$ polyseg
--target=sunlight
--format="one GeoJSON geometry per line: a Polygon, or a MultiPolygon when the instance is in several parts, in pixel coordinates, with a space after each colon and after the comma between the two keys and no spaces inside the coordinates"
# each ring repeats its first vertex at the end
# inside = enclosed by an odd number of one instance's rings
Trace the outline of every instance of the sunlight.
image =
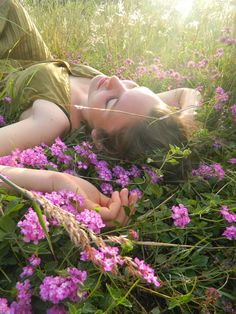
{"type": "Polygon", "coordinates": [[[185,18],[187,17],[191,10],[192,6],[193,0],[181,0],[177,3],[176,8],[176,10],[181,13],[182,17],[185,18]]]}

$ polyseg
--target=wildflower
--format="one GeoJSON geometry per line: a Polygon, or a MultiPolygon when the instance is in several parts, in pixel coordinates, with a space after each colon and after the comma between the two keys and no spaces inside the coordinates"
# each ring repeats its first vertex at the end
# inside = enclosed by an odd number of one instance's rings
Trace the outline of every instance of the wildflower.
{"type": "Polygon", "coordinates": [[[128,58],[129,59],[126,59],[124,63],[128,65],[130,65],[134,64],[134,61],[128,58]]]}
{"type": "Polygon", "coordinates": [[[190,60],[189,62],[188,60],[187,67],[189,68],[193,67],[193,69],[196,65],[196,63],[195,62],[190,60]]]}
{"type": "Polygon", "coordinates": [[[211,304],[214,305],[221,296],[218,290],[212,287],[210,287],[205,290],[206,301],[205,299],[204,303],[207,305],[211,304]]]}
{"type": "Polygon", "coordinates": [[[28,265],[24,267],[23,270],[23,271],[20,275],[21,278],[25,277],[29,277],[33,275],[34,271],[34,267],[30,266],[32,265],[28,265]]]}
{"type": "Polygon", "coordinates": [[[130,189],[130,194],[134,193],[137,194],[138,199],[141,199],[143,195],[142,191],[140,189],[136,188],[131,190],[130,189]]]}
{"type": "Polygon", "coordinates": [[[222,167],[219,163],[214,163],[216,164],[209,165],[202,163],[200,163],[200,165],[198,169],[193,169],[192,171],[192,175],[195,176],[200,176],[207,180],[213,178],[215,178],[219,180],[219,181],[224,179],[225,172],[224,171],[222,167]]]}
{"type": "Polygon", "coordinates": [[[23,164],[24,165],[29,165],[37,167],[41,167],[40,168],[49,164],[49,162],[46,155],[45,154],[43,148],[40,146],[36,146],[35,148],[23,150],[19,155],[18,158],[19,163],[23,164]]]}
{"type": "Polygon", "coordinates": [[[223,236],[224,236],[230,240],[234,240],[232,239],[236,240],[236,227],[232,225],[232,226],[226,228],[224,232],[223,231],[223,236]]]}
{"type": "Polygon", "coordinates": [[[30,314],[32,313],[31,302],[31,298],[32,294],[30,288],[30,283],[28,279],[23,282],[24,283],[17,282],[16,287],[18,292],[17,293],[17,302],[14,301],[11,305],[10,308],[10,313],[13,314],[23,313],[26,314],[30,314]]]}
{"type": "Polygon", "coordinates": [[[3,104],[7,104],[5,105],[10,104],[11,104],[12,100],[10,96],[6,96],[2,98],[2,99],[3,104]]]}
{"type": "Polygon", "coordinates": [[[225,90],[221,87],[217,87],[215,93],[216,91],[216,105],[214,107],[216,111],[220,111],[222,108],[225,102],[228,101],[229,97],[228,93],[224,91],[225,90]]]}
{"type": "Polygon", "coordinates": [[[100,187],[102,191],[105,195],[111,195],[113,191],[113,188],[111,184],[107,183],[102,183],[100,186],[100,187]]]}
{"type": "Polygon", "coordinates": [[[224,219],[228,221],[226,222],[233,223],[231,222],[236,222],[236,214],[234,214],[230,213],[228,207],[225,205],[224,204],[221,208],[220,212],[224,219]]]}
{"type": "Polygon", "coordinates": [[[157,174],[155,171],[148,167],[144,166],[143,168],[147,173],[150,177],[152,185],[153,184],[154,184],[158,183],[162,181],[162,177],[158,175],[157,174]]]}
{"type": "Polygon", "coordinates": [[[7,299],[3,298],[0,298],[0,314],[10,314],[10,310],[9,308],[7,299]]]}
{"type": "Polygon", "coordinates": [[[81,223],[82,223],[88,227],[91,230],[96,233],[100,233],[100,229],[106,226],[104,224],[100,214],[93,210],[84,209],[83,211],[76,215],[76,219],[81,223]]]}
{"type": "Polygon", "coordinates": [[[0,117],[0,126],[4,126],[6,123],[6,122],[3,116],[1,114],[0,117]]]}
{"type": "Polygon", "coordinates": [[[140,277],[144,278],[148,283],[152,283],[157,287],[161,286],[160,285],[160,282],[159,282],[157,277],[154,274],[154,269],[153,269],[147,264],[142,260],[140,260],[136,257],[134,260],[135,263],[139,273],[140,277]]]}
{"type": "Polygon", "coordinates": [[[66,314],[68,313],[63,305],[55,305],[50,308],[48,309],[47,310],[46,314],[66,314]]]}
{"type": "Polygon", "coordinates": [[[215,55],[213,56],[216,58],[221,58],[224,54],[224,49],[222,48],[218,48],[216,51],[215,55]]]}
{"type": "Polygon", "coordinates": [[[172,206],[172,208],[171,208],[173,212],[172,214],[172,218],[176,221],[174,221],[174,225],[180,227],[182,230],[190,221],[190,219],[188,213],[188,209],[182,204],[177,205],[179,206],[172,206]]]}
{"type": "MultiPolygon", "coordinates": [[[[40,296],[43,301],[50,301],[54,304],[58,304],[59,302],[64,300],[68,298],[71,302],[78,302],[82,299],[77,295],[78,284],[82,285],[87,278],[87,272],[74,268],[68,268],[67,271],[68,274],[67,277],[57,276],[49,276],[45,277],[40,287],[40,296]]],[[[84,294],[81,296],[84,297],[84,294]]]]}
{"type": "MultiPolygon", "coordinates": [[[[45,237],[44,231],[39,222],[37,214],[34,212],[32,208],[29,208],[28,213],[24,215],[25,219],[22,221],[18,222],[17,226],[21,228],[21,232],[24,236],[23,241],[28,242],[33,241],[35,245],[37,245],[39,240],[44,239],[45,237]]],[[[49,224],[47,220],[45,215],[43,215],[43,219],[45,223],[47,229],[48,231],[48,226],[49,224]]]]}
{"type": "Polygon", "coordinates": [[[139,239],[139,235],[138,232],[133,229],[129,229],[129,236],[134,240],[138,240],[139,239]]]}
{"type": "Polygon", "coordinates": [[[100,266],[103,271],[110,272],[116,272],[117,270],[118,265],[123,265],[124,262],[122,258],[118,253],[119,253],[119,249],[116,247],[106,246],[104,247],[100,247],[97,249],[93,248],[90,250],[81,252],[81,260],[84,261],[93,261],[96,265],[100,266]]]}
{"type": "Polygon", "coordinates": [[[198,64],[197,66],[199,70],[200,69],[205,68],[208,63],[208,60],[205,58],[203,58],[198,64]]]}
{"type": "Polygon", "coordinates": [[[104,161],[99,161],[96,165],[96,167],[95,167],[98,173],[100,179],[105,180],[103,181],[108,181],[112,180],[112,173],[108,168],[108,163],[104,161]]]}
{"type": "Polygon", "coordinates": [[[236,158],[232,158],[227,161],[232,164],[236,164],[236,158]]]}

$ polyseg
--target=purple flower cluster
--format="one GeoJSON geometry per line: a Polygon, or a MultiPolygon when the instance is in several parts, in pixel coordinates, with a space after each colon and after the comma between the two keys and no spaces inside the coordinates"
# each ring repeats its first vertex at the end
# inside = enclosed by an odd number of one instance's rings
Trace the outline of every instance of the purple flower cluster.
{"type": "Polygon", "coordinates": [[[227,92],[226,93],[222,87],[217,87],[215,93],[216,91],[216,103],[214,107],[216,111],[221,111],[222,108],[225,102],[227,102],[229,98],[229,94],[227,92]]]}
{"type": "Polygon", "coordinates": [[[23,272],[20,275],[21,279],[22,278],[26,276],[27,277],[32,276],[37,266],[40,265],[41,261],[41,259],[37,257],[33,254],[29,259],[28,262],[29,260],[29,265],[28,265],[23,268],[23,272]]]}
{"type": "Polygon", "coordinates": [[[220,181],[224,179],[225,173],[222,167],[219,163],[217,163],[210,165],[206,165],[208,164],[201,163],[198,169],[193,169],[192,171],[192,175],[195,176],[199,176],[204,178],[205,179],[217,178],[220,181]]]}
{"type": "Polygon", "coordinates": [[[236,164],[236,158],[232,158],[227,161],[232,164],[236,164]]]}
{"type": "Polygon", "coordinates": [[[105,227],[105,224],[104,224],[100,214],[93,210],[84,209],[83,211],[76,215],[76,219],[87,227],[94,232],[98,234],[99,233],[101,228],[105,227]]]}
{"type": "Polygon", "coordinates": [[[0,314],[10,314],[10,308],[9,308],[7,299],[3,298],[0,298],[0,314]]]}
{"type": "Polygon", "coordinates": [[[236,104],[235,104],[231,106],[230,109],[232,117],[235,123],[236,121],[236,104]]]}
{"type": "Polygon", "coordinates": [[[28,279],[23,282],[24,283],[17,282],[16,287],[18,292],[17,295],[17,301],[12,302],[11,306],[10,307],[10,314],[20,314],[18,313],[30,314],[32,313],[31,300],[32,293],[30,289],[30,282],[28,279]]]}
{"type": "MultiPolygon", "coordinates": [[[[221,208],[220,212],[224,219],[229,223],[236,223],[236,214],[232,213],[229,212],[229,207],[228,209],[227,205],[223,205],[221,208]]],[[[236,240],[236,227],[233,225],[226,227],[225,231],[223,232],[223,236],[224,236],[230,240],[236,240]]]]}
{"type": "MultiPolygon", "coordinates": [[[[53,304],[57,304],[63,300],[68,299],[73,302],[78,302],[82,299],[77,294],[78,289],[78,285],[82,285],[87,278],[87,271],[82,271],[76,268],[67,268],[68,277],[56,276],[49,276],[45,277],[40,287],[40,296],[43,301],[49,301],[53,303],[53,304]]],[[[84,294],[81,295],[84,297],[84,294]]]]}
{"type": "MultiPolygon", "coordinates": [[[[40,240],[45,238],[45,234],[43,229],[40,224],[37,215],[32,208],[28,208],[28,213],[24,215],[25,219],[23,221],[19,221],[17,225],[21,230],[21,232],[24,236],[23,240],[26,242],[34,241],[33,242],[36,246],[40,240]]],[[[48,231],[49,222],[47,220],[45,215],[43,215],[43,218],[48,231]]]]}
{"type": "Polygon", "coordinates": [[[230,240],[236,240],[236,227],[232,225],[233,226],[226,227],[225,231],[223,232],[223,236],[224,236],[230,240]]]}
{"type": "Polygon", "coordinates": [[[68,314],[68,313],[63,305],[56,305],[52,306],[52,307],[48,309],[46,313],[49,314],[68,314]]]}
{"type": "Polygon", "coordinates": [[[0,117],[0,127],[5,125],[6,123],[6,122],[3,116],[1,114],[0,117]]]}
{"type": "Polygon", "coordinates": [[[4,96],[2,99],[3,104],[4,104],[6,105],[11,104],[12,100],[13,99],[9,96],[4,96]]]}
{"type": "Polygon", "coordinates": [[[182,230],[190,221],[189,215],[188,213],[188,209],[182,204],[177,205],[179,206],[172,206],[171,211],[172,209],[172,217],[174,220],[174,225],[180,227],[182,230]]]}
{"type": "Polygon", "coordinates": [[[147,264],[142,260],[140,260],[136,257],[134,260],[135,263],[137,267],[139,275],[149,283],[151,283],[158,287],[160,286],[160,283],[154,273],[154,269],[153,269],[147,264]]]}
{"type": "Polygon", "coordinates": [[[156,184],[162,181],[162,177],[158,175],[157,174],[154,170],[149,167],[145,166],[143,168],[150,177],[151,181],[152,184],[156,184]]]}
{"type": "Polygon", "coordinates": [[[62,140],[58,137],[57,137],[54,144],[50,147],[51,155],[57,157],[57,161],[67,165],[71,162],[72,158],[71,156],[66,154],[67,147],[65,143],[61,141],[62,140]]]}
{"type": "Polygon", "coordinates": [[[113,192],[113,188],[111,184],[109,183],[102,183],[100,186],[100,187],[102,191],[105,195],[111,195],[113,192]]]}
{"type": "Polygon", "coordinates": [[[97,171],[99,178],[105,181],[111,181],[112,179],[112,173],[110,169],[108,167],[108,163],[105,161],[98,161],[95,168],[97,171]]]}
{"type": "Polygon", "coordinates": [[[229,212],[229,208],[225,205],[224,204],[221,208],[220,212],[223,217],[227,222],[231,223],[236,222],[236,214],[233,214],[229,212]]]}
{"type": "Polygon", "coordinates": [[[116,272],[117,270],[118,265],[123,265],[124,262],[122,258],[118,253],[119,253],[119,248],[117,247],[106,246],[104,247],[99,247],[98,249],[92,248],[92,250],[86,251],[81,252],[81,260],[84,261],[92,261],[102,269],[102,271],[110,272],[116,272]]]}

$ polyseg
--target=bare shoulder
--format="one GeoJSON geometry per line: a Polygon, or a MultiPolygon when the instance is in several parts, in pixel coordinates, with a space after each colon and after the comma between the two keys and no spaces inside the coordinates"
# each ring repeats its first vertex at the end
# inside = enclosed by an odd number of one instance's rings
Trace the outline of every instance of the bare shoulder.
{"type": "Polygon", "coordinates": [[[47,122],[50,124],[50,128],[57,128],[60,133],[68,132],[70,128],[70,123],[69,119],[63,109],[56,104],[47,100],[41,99],[37,99],[39,100],[34,101],[32,108],[32,117],[35,119],[40,120],[44,120],[46,124],[47,122]]]}

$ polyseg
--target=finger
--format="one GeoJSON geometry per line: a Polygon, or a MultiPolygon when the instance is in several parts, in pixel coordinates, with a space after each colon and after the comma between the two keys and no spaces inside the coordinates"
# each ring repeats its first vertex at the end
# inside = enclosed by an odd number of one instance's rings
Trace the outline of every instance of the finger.
{"type": "Polygon", "coordinates": [[[129,195],[128,189],[125,188],[121,190],[120,193],[121,202],[122,206],[128,206],[129,202],[129,197],[128,193],[129,195]]]}

